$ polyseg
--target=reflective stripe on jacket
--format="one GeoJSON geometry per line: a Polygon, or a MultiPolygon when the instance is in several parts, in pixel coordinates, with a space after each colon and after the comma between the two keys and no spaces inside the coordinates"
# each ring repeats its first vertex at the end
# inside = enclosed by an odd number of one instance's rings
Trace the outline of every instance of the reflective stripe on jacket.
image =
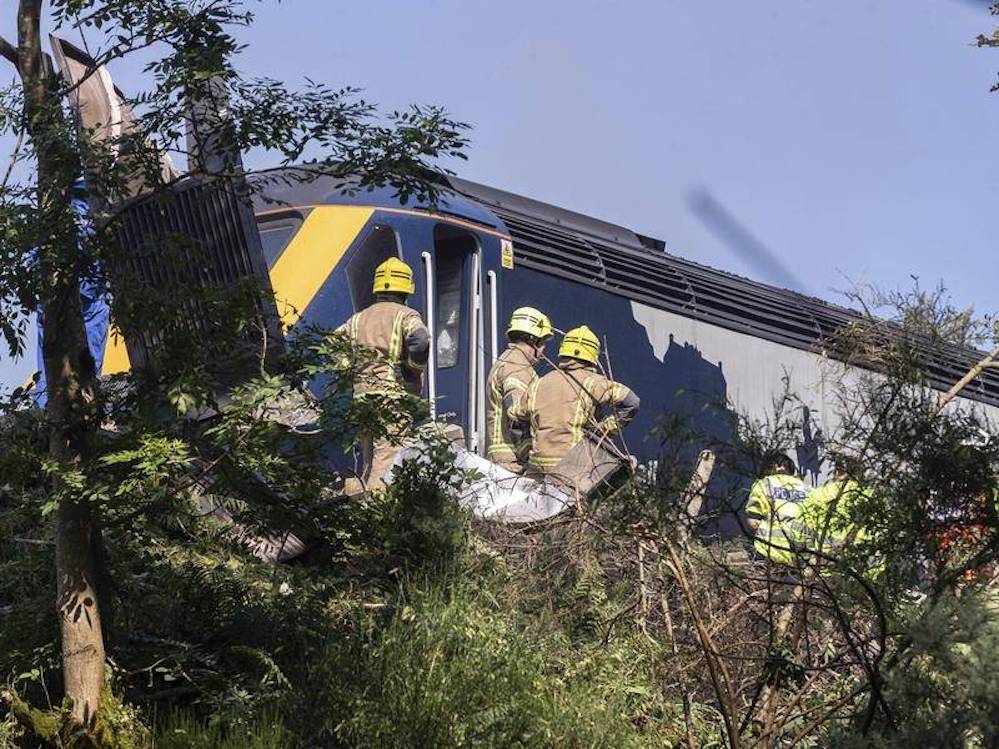
{"type": "Polygon", "coordinates": [[[513,413],[514,418],[528,417],[530,421],[532,442],[530,465],[544,472],[550,471],[576,445],[582,442],[586,429],[600,436],[617,433],[633,419],[640,406],[638,397],[626,386],[612,381],[597,372],[593,366],[576,360],[564,360],[559,368],[534,381],[529,387],[522,411],[515,409],[513,413]]]}
{"type": "Polygon", "coordinates": [[[756,481],[751,489],[746,509],[747,514],[759,523],[754,534],[754,547],[757,552],[773,561],[788,565],[794,562],[793,549],[804,535],[803,527],[799,518],[802,504],[806,498],[806,490],[803,482],[796,476],[777,474],[756,481]]]}
{"type": "Polygon", "coordinates": [[[487,412],[488,456],[492,461],[503,460],[525,463],[530,449],[529,434],[513,435],[513,427],[516,422],[512,417],[512,413],[523,413],[521,401],[526,395],[529,387],[537,377],[529,352],[530,346],[524,343],[510,343],[494,364],[487,379],[487,412]]]}
{"type": "Polygon", "coordinates": [[[402,304],[391,301],[378,301],[354,315],[337,330],[346,334],[353,342],[378,354],[373,361],[363,363],[355,373],[353,386],[355,397],[370,393],[395,392],[400,386],[412,394],[419,395],[422,389],[422,373],[429,353],[429,334],[418,312],[402,304]]]}

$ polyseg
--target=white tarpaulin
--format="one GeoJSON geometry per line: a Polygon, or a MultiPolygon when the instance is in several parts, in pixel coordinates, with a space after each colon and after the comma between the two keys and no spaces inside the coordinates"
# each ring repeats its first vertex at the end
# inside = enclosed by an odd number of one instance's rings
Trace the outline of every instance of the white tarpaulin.
{"type": "Polygon", "coordinates": [[[508,523],[524,523],[550,518],[569,508],[573,502],[572,498],[562,489],[547,481],[539,481],[514,474],[481,457],[459,449],[456,453],[456,464],[463,469],[473,469],[482,475],[481,479],[462,488],[458,498],[460,503],[472,510],[477,517],[508,523]]]}
{"type": "MultiPolygon", "coordinates": [[[[516,475],[475,454],[471,453],[459,446],[453,446],[456,466],[464,470],[474,470],[481,476],[474,482],[464,485],[456,492],[458,501],[473,512],[476,517],[504,523],[525,523],[543,520],[557,515],[572,506],[573,499],[562,487],[548,481],[540,481],[516,475]]],[[[425,460],[426,451],[420,442],[400,451],[384,477],[386,484],[391,482],[392,469],[406,460],[425,460]]]]}

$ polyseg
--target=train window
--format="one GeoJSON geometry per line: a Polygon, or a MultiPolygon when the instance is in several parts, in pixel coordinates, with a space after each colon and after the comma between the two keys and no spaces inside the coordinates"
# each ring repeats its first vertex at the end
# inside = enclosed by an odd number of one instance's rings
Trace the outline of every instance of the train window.
{"type": "Polygon", "coordinates": [[[464,254],[455,252],[442,252],[438,249],[436,270],[437,292],[436,319],[436,363],[438,368],[454,367],[458,362],[459,354],[460,325],[464,260],[464,254]]]}
{"type": "Polygon", "coordinates": [[[272,268],[288,245],[295,234],[303,223],[303,216],[297,212],[290,212],[273,217],[269,216],[258,223],[259,234],[267,267],[272,268]]]}
{"type": "Polygon", "coordinates": [[[436,227],[434,237],[435,243],[436,318],[435,322],[436,346],[436,365],[438,369],[453,367],[459,363],[461,340],[463,310],[467,307],[465,293],[466,259],[476,248],[475,238],[468,232],[443,225],[436,227]]]}
{"type": "Polygon", "coordinates": [[[374,225],[370,230],[347,264],[346,271],[350,296],[355,311],[365,308],[375,301],[372,288],[372,279],[376,267],[391,256],[400,257],[399,239],[395,231],[390,227],[382,225],[374,225]]]}

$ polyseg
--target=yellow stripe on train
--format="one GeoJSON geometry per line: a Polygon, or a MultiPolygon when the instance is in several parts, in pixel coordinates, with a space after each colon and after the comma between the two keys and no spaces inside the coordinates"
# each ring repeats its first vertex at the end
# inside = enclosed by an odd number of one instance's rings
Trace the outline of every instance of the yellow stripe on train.
{"type": "Polygon", "coordinates": [[[350,206],[321,206],[313,209],[271,270],[270,277],[283,327],[287,330],[296,322],[328,278],[374,212],[373,208],[350,206]]]}
{"type": "Polygon", "coordinates": [[[124,339],[113,323],[110,328],[104,354],[102,369],[102,375],[112,375],[130,371],[130,362],[124,339]]]}

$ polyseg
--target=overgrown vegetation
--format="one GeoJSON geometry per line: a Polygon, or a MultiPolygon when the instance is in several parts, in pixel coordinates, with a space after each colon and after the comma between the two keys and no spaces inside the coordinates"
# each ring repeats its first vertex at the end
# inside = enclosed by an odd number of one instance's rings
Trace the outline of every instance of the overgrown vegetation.
{"type": "MultiPolygon", "coordinates": [[[[320,450],[316,440],[290,439],[275,453],[276,422],[254,416],[294,383],[262,379],[237,391],[219,422],[169,421],[168,414],[221,409],[219,401],[253,362],[253,354],[280,335],[274,300],[253,273],[219,282],[232,268],[214,273],[193,238],[169,229],[151,241],[122,242],[121,202],[142,195],[154,213],[168,214],[181,173],[172,161],[179,158],[195,176],[185,187],[211,193],[239,210],[254,189],[243,177],[241,155],[248,147],[271,151],[285,164],[319,154],[285,175],[289,181],[351,177],[344,191],[391,185],[400,197],[433,200],[438,190],[431,167],[439,156],[463,157],[465,127],[434,106],[381,114],[350,87],[339,89],[307,81],[295,92],[278,82],[241,76],[233,62],[242,48],[233,33],[254,18],[242,0],[49,0],[24,0],[9,9],[17,40],[0,39],[0,54],[18,82],[0,93],[0,126],[17,144],[0,186],[0,332],[12,355],[23,351],[29,316],[38,311],[45,333],[40,342],[44,381],[45,434],[37,435],[47,453],[33,456],[35,477],[25,490],[54,531],[32,541],[54,545],[53,572],[65,706],[56,722],[21,710],[22,719],[50,741],[73,733],[75,741],[113,742],[113,699],[105,688],[114,619],[112,557],[121,551],[103,540],[118,526],[133,533],[120,542],[151,543],[197,521],[195,507],[212,507],[214,516],[234,519],[246,533],[292,517],[317,524],[309,530],[335,547],[347,539],[329,537],[336,522],[306,510],[330,472],[292,475],[320,450]],[[141,377],[121,383],[123,394],[97,376],[101,346],[88,339],[87,320],[109,300],[117,328],[132,342],[150,334],[141,377]],[[126,100],[105,85],[101,66],[131,61],[147,50],[153,55],[144,67],[148,89],[126,100]],[[81,37],[91,59],[63,77],[43,48],[44,29],[81,37]],[[153,257],[159,264],[156,282],[141,270],[153,257]]],[[[14,711],[19,702],[8,690],[0,700],[14,711]]]]}
{"type": "MultiPolygon", "coordinates": [[[[373,410],[344,396],[350,370],[367,356],[334,335],[303,336],[290,356],[206,411],[178,408],[177,393],[124,377],[105,402],[116,418],[101,431],[102,457],[80,472],[73,485],[101,512],[107,586],[108,710],[104,744],[187,746],[844,746],[898,746],[931,736],[938,746],[987,746],[994,742],[999,693],[987,664],[995,651],[993,572],[999,543],[991,516],[999,456],[993,425],[972,408],[927,388],[918,368],[927,340],[907,322],[930,314],[903,308],[889,321],[868,317],[829,342],[862,356],[876,343],[879,371],[851,371],[830,359],[829,375],[843,381],[840,430],[829,438],[840,454],[852,451],[866,498],[850,505],[850,521],[865,528],[845,549],[803,548],[793,569],[757,561],[738,537],[722,543],[710,533],[742,501],[728,494],[760,451],[787,439],[797,399],[785,392],[770,419],[741,419],[739,443],[717,451],[716,482],[698,486],[682,450],[654,476],[640,472],[610,497],[547,522],[519,529],[474,521],[454,498],[464,480],[444,436],[422,428],[414,458],[400,465],[390,489],[350,501],[339,494],[321,445],[349,443],[349,433],[419,417],[420,404],[405,400],[373,410]],[[306,539],[306,555],[277,565],[258,556],[291,533],[306,539]],[[304,376],[329,383],[317,398],[297,387],[304,376]],[[968,544],[940,542],[957,531],[968,544]]],[[[58,631],[49,608],[53,553],[43,420],[17,396],[8,403],[0,437],[4,474],[0,552],[0,670],[23,703],[60,714],[58,631]]],[[[0,735],[8,746],[32,746],[37,741],[11,710],[0,735]]]]}

